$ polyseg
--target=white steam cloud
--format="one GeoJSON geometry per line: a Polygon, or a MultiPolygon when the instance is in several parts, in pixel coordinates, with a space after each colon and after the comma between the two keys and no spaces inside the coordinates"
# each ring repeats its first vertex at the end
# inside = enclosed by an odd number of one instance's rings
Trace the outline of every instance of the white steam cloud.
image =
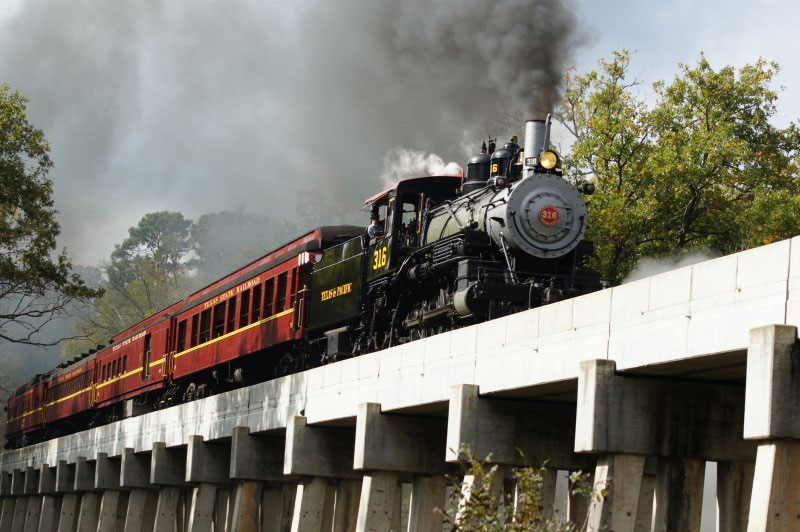
{"type": "Polygon", "coordinates": [[[463,176],[463,169],[458,163],[454,162],[445,163],[443,159],[436,154],[402,148],[398,148],[388,153],[384,160],[384,168],[380,178],[386,187],[394,185],[402,179],[425,176],[440,176],[444,175],[455,176],[463,176]]]}

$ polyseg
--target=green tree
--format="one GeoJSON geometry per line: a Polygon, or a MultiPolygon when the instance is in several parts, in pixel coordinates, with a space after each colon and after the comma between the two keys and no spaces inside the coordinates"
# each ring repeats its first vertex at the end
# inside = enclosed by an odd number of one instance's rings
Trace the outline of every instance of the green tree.
{"type": "Polygon", "coordinates": [[[600,69],[586,74],[568,73],[566,95],[557,116],[575,139],[564,165],[573,180],[593,179],[597,189],[589,204],[590,226],[587,236],[596,242],[598,268],[613,282],[620,282],[643,256],[675,256],[694,250],[723,254],[785,238],[800,233],[800,199],[798,187],[798,158],[800,134],[795,123],[780,129],[769,121],[775,116],[778,94],[771,86],[779,66],[761,60],[738,69],[728,66],[716,72],[703,55],[695,66],[680,65],[680,74],[669,84],[660,81],[653,84],[653,106],[646,105],[644,86],[630,75],[630,53],[615,52],[612,60],[599,62],[600,69]]]}
{"type": "Polygon", "coordinates": [[[66,315],[72,303],[98,296],[99,292],[87,287],[78,275],[71,273],[71,263],[65,250],[54,256],[57,236],[60,232],[52,197],[52,181],[46,176],[53,164],[50,158],[49,145],[42,131],[29,123],[26,117],[27,100],[4,84],[0,86],[0,340],[42,346],[58,344],[62,339],[46,338],[44,332],[52,319],[66,315]]]}
{"type": "MultiPolygon", "coordinates": [[[[517,467],[509,477],[501,479],[499,466],[490,464],[491,456],[482,461],[466,446],[461,452],[467,456],[464,473],[465,477],[471,477],[471,486],[468,494],[463,491],[459,479],[454,479],[449,490],[449,511],[438,509],[443,517],[444,529],[453,532],[535,531],[540,532],[579,532],[587,529],[588,522],[576,523],[545,514],[542,490],[544,477],[547,473],[545,467],[517,467]]],[[[589,474],[578,471],[570,473],[568,488],[571,496],[598,501],[607,496],[608,484],[593,486],[589,474]]]]}
{"type": "Polygon", "coordinates": [[[77,321],[74,329],[80,339],[68,342],[63,349],[64,356],[73,356],[98,344],[106,345],[112,336],[154,314],[183,297],[191,287],[189,257],[192,247],[190,236],[191,220],[185,218],[181,213],[164,211],[146,214],[136,226],[129,229],[129,237],[116,247],[109,261],[102,265],[107,278],[103,297],[95,301],[93,312],[77,321]]]}
{"type": "Polygon", "coordinates": [[[196,270],[196,284],[201,285],[209,283],[262,256],[270,250],[289,241],[300,234],[301,228],[287,220],[279,222],[264,215],[246,212],[242,208],[213,213],[203,214],[191,228],[191,238],[195,255],[192,265],[196,270]]]}

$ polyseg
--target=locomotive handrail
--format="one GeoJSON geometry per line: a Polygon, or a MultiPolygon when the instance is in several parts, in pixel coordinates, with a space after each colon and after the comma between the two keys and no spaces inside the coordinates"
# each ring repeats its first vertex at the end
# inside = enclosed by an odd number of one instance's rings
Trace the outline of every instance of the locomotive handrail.
{"type": "Polygon", "coordinates": [[[304,322],[303,318],[303,314],[304,302],[308,291],[307,285],[303,285],[303,289],[298,292],[298,309],[295,317],[297,324],[297,328],[302,328],[304,322]]]}

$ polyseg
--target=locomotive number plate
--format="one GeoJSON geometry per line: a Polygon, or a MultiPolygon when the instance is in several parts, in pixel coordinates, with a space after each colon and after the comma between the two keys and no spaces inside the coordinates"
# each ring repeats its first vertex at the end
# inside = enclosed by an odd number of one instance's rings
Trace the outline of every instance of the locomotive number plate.
{"type": "Polygon", "coordinates": [[[387,263],[387,248],[385,245],[383,248],[379,248],[374,251],[373,260],[373,270],[376,270],[385,267],[387,263]]]}
{"type": "Polygon", "coordinates": [[[539,218],[542,223],[549,226],[554,225],[558,222],[559,218],[559,211],[555,206],[551,205],[545,205],[539,212],[539,218]]]}

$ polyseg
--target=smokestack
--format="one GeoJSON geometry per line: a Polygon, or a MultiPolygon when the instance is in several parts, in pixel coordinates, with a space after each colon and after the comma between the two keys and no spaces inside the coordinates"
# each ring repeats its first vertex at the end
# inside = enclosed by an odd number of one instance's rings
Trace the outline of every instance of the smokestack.
{"type": "Polygon", "coordinates": [[[536,160],[542,151],[542,147],[545,141],[546,128],[545,124],[545,120],[536,119],[534,120],[527,120],[525,126],[524,151],[525,160],[524,161],[523,174],[526,176],[533,171],[536,160]]]}

